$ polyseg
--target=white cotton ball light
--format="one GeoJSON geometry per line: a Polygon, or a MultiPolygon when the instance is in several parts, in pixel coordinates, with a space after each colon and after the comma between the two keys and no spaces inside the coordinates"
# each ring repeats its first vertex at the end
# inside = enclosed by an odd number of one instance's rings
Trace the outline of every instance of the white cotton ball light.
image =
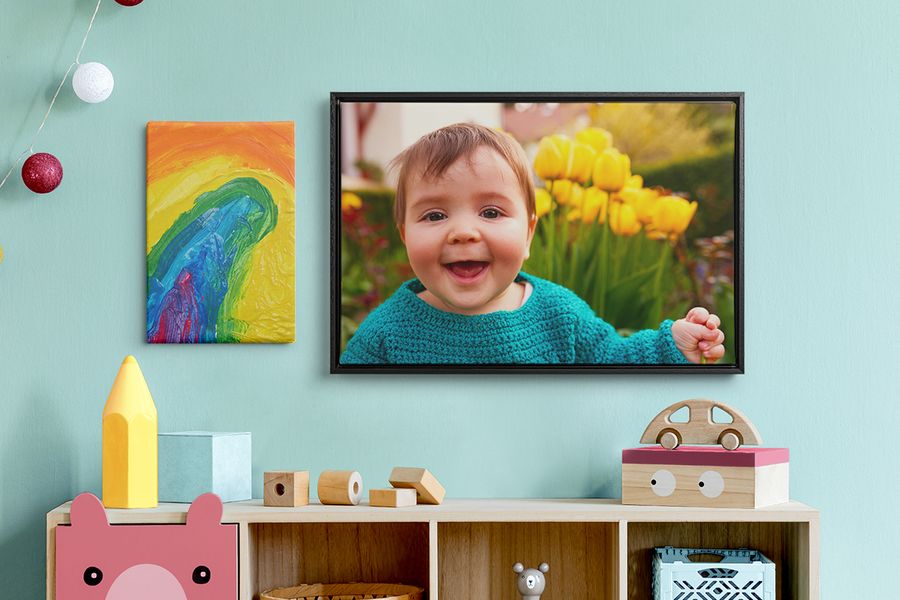
{"type": "Polygon", "coordinates": [[[114,79],[112,73],[105,65],[95,62],[88,62],[80,65],[75,72],[72,83],[76,95],[82,100],[89,103],[98,103],[104,101],[111,95],[114,85],[114,79]]]}

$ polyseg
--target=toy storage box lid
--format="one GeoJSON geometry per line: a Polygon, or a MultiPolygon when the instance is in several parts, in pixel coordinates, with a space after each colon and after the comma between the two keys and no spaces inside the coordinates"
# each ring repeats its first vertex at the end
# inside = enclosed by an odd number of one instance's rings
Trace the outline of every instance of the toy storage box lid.
{"type": "Polygon", "coordinates": [[[656,559],[665,564],[675,564],[680,563],[708,565],[767,563],[773,562],[757,550],[747,548],[733,549],[715,549],[681,548],[667,546],[665,547],[658,547],[654,549],[656,559]],[[706,555],[718,555],[722,559],[715,561],[696,560],[696,557],[702,557],[706,555]]]}
{"type": "Polygon", "coordinates": [[[693,466],[746,467],[752,468],[789,462],[789,450],[785,448],[740,448],[736,450],[726,450],[720,447],[706,446],[681,446],[673,450],[669,450],[658,446],[627,449],[622,450],[622,464],[663,464],[693,466]]]}

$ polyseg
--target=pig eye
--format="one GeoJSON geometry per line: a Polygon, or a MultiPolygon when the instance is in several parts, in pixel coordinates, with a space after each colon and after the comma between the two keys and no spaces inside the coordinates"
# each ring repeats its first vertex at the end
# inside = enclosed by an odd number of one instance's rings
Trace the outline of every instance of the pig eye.
{"type": "Polygon", "coordinates": [[[209,582],[211,576],[210,569],[204,565],[200,565],[195,568],[192,575],[192,579],[194,583],[199,584],[205,584],[209,582]]]}
{"type": "Polygon", "coordinates": [[[102,571],[96,567],[92,566],[85,570],[83,575],[83,579],[86,584],[90,586],[95,586],[101,583],[103,576],[102,571]]]}

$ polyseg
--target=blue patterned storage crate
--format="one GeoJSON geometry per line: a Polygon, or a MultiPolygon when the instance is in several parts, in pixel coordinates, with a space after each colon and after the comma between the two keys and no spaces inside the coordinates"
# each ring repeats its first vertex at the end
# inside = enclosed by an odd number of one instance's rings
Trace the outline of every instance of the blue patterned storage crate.
{"type": "Polygon", "coordinates": [[[749,549],[708,549],[676,548],[669,546],[654,549],[653,560],[653,600],[775,600],[775,564],[758,551],[749,549]]]}

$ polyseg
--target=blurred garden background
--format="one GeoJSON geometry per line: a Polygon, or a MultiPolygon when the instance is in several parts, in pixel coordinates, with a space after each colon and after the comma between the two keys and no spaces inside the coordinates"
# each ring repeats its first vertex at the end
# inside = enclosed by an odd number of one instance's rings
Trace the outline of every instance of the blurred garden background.
{"type": "Polygon", "coordinates": [[[434,129],[457,122],[473,122],[505,131],[523,145],[533,167],[539,219],[530,255],[522,270],[568,287],[589,303],[598,314],[624,335],[643,328],[656,328],[663,319],[679,319],[693,306],[704,306],[722,318],[726,352],[719,364],[734,364],[735,104],[728,102],[540,103],[465,103],[341,102],[341,351],[364,318],[413,275],[392,217],[396,173],[387,172],[388,163],[407,146],[434,129]]]}

